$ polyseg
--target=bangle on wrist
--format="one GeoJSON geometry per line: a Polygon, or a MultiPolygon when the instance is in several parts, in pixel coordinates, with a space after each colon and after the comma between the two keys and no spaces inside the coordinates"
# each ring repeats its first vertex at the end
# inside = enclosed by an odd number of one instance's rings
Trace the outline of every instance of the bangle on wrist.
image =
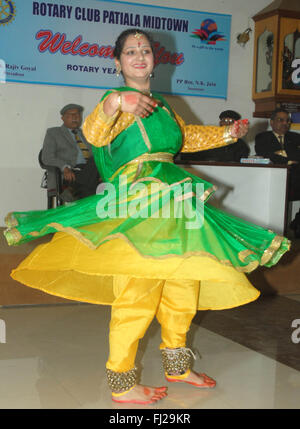
{"type": "Polygon", "coordinates": [[[117,110],[121,112],[122,110],[122,101],[121,94],[119,91],[117,99],[118,104],[118,108],[117,110]]]}

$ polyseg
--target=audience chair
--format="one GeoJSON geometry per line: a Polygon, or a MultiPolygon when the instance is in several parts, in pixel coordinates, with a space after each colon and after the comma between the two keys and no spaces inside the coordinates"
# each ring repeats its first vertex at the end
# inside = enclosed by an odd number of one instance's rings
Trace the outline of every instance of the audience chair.
{"type": "Polygon", "coordinates": [[[58,167],[48,166],[43,163],[42,158],[42,151],[41,149],[38,156],[38,160],[41,168],[45,170],[45,172],[42,181],[41,187],[47,189],[47,207],[48,209],[56,207],[62,205],[62,201],[60,197],[62,190],[62,177],[60,169],[58,167]],[[55,173],[55,188],[49,189],[47,185],[47,177],[50,171],[55,173]]]}

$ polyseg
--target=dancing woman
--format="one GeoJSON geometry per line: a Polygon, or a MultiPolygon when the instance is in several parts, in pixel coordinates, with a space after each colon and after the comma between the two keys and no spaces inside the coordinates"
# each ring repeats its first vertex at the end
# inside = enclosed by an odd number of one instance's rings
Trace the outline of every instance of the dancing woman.
{"type": "Polygon", "coordinates": [[[289,248],[289,242],[286,238],[218,210],[206,202],[214,191],[213,185],[173,164],[173,157],[179,150],[190,152],[219,147],[232,143],[247,132],[247,126],[242,120],[229,127],[186,125],[160,94],[151,91],[150,82],[154,66],[153,42],[149,35],[141,30],[130,29],[122,33],[117,39],[114,52],[117,70],[123,75],[125,86],[106,92],[94,110],[86,119],[83,129],[87,140],[92,144],[95,161],[107,187],[98,194],[84,199],[65,207],[44,211],[10,213],[7,217],[8,228],[5,233],[9,244],[19,244],[50,233],[56,233],[49,243],[39,246],[11,273],[13,278],[27,285],[52,294],[75,300],[99,304],[108,304],[112,306],[109,339],[109,356],[106,366],[108,382],[114,401],[124,403],[151,404],[166,397],[168,388],[144,386],[138,383],[135,359],[139,341],[144,335],[155,316],[160,324],[162,341],[160,347],[166,381],[187,383],[197,388],[212,388],[217,383],[205,374],[193,371],[191,353],[186,346],[186,335],[197,310],[232,308],[258,299],[259,293],[249,282],[244,274],[262,265],[272,267],[289,248]]]}

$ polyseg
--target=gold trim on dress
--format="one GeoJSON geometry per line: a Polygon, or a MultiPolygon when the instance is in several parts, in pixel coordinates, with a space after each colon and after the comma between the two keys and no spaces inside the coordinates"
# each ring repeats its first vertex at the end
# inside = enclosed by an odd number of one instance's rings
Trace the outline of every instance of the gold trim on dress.
{"type": "MultiPolygon", "coordinates": [[[[109,116],[104,113],[103,109],[103,105],[106,99],[104,99],[99,103],[92,112],[88,115],[83,124],[83,132],[85,136],[89,143],[97,147],[105,146],[111,143],[119,134],[125,130],[131,125],[133,124],[135,119],[134,115],[130,113],[117,111],[113,116],[109,116]]],[[[112,92],[116,92],[114,89],[112,92]]]]}
{"type": "Polygon", "coordinates": [[[126,164],[125,165],[132,163],[148,161],[168,162],[173,163],[174,161],[174,155],[170,153],[166,152],[157,152],[153,153],[145,153],[134,159],[130,161],[126,164]]]}
{"type": "MultiPolygon", "coordinates": [[[[141,178],[135,180],[135,179],[138,175],[137,173],[133,181],[129,188],[130,192],[138,183],[145,182],[153,182],[158,183],[162,185],[164,185],[164,182],[163,182],[159,179],[155,177],[150,176],[141,178]]],[[[139,164],[139,168],[141,165],[143,164],[139,164]]]]}
{"type": "MultiPolygon", "coordinates": [[[[203,203],[206,201],[209,196],[217,190],[217,186],[213,186],[204,191],[204,192],[200,198],[192,191],[185,196],[183,197],[178,196],[175,201],[178,202],[178,201],[182,201],[189,198],[195,197],[197,198],[203,203]]],[[[151,181],[159,183],[164,184],[160,179],[154,177],[148,176],[149,177],[144,177],[136,180],[132,183],[129,189],[131,190],[134,185],[141,182],[151,181]]],[[[186,178],[180,181],[167,185],[168,186],[164,189],[170,189],[185,182],[192,182],[192,178],[190,177],[186,177],[186,178]]]]}
{"type": "Polygon", "coordinates": [[[41,234],[37,231],[33,231],[33,232],[28,233],[28,235],[35,237],[37,237],[41,234]]]}
{"type": "Polygon", "coordinates": [[[176,122],[175,118],[171,115],[171,113],[166,106],[165,107],[164,105],[160,107],[169,114],[169,117],[170,115],[175,122],[176,122]]]}
{"type": "Polygon", "coordinates": [[[221,147],[228,145],[237,141],[237,139],[231,136],[231,126],[213,126],[195,125],[191,124],[189,125],[185,124],[184,120],[174,111],[175,119],[181,130],[183,139],[183,143],[181,148],[181,152],[194,152],[221,147]]]}
{"type": "Polygon", "coordinates": [[[16,244],[21,240],[22,236],[20,232],[15,228],[10,228],[12,229],[7,229],[4,231],[4,235],[7,241],[8,245],[12,245],[16,244]]]}
{"type": "Polygon", "coordinates": [[[209,196],[217,190],[217,187],[215,186],[211,186],[213,187],[208,188],[204,193],[202,197],[202,198],[199,199],[203,202],[205,202],[209,196]]]}
{"type": "Polygon", "coordinates": [[[152,147],[152,146],[149,138],[146,131],[144,126],[140,118],[141,117],[139,117],[135,115],[135,119],[137,123],[143,138],[144,142],[148,148],[150,151],[152,147]]]}
{"type": "Polygon", "coordinates": [[[224,140],[227,144],[231,144],[237,141],[237,139],[233,137],[232,138],[231,132],[232,126],[225,126],[224,132],[223,137],[224,135],[224,140]]]}
{"type": "MultiPolygon", "coordinates": [[[[167,162],[173,163],[174,161],[174,156],[171,154],[166,152],[162,152],[150,153],[147,152],[132,160],[124,164],[117,169],[110,178],[109,180],[112,181],[119,173],[123,168],[131,164],[139,163],[141,164],[146,161],[150,161],[167,162]]],[[[136,174],[134,180],[138,177],[138,174],[136,174]]]]}
{"type": "Polygon", "coordinates": [[[192,256],[197,256],[202,257],[200,256],[208,257],[218,262],[223,265],[234,268],[236,271],[246,273],[253,271],[259,265],[259,261],[254,261],[250,263],[244,267],[239,267],[234,266],[230,260],[220,260],[214,255],[208,252],[202,251],[195,251],[187,252],[182,255],[174,254],[167,254],[160,256],[154,256],[142,254],[128,238],[124,234],[120,233],[109,235],[104,238],[101,243],[102,244],[107,241],[119,238],[123,240],[135,250],[138,254],[144,258],[157,259],[161,260],[170,258],[175,257],[186,259],[192,256]]]}
{"type": "Polygon", "coordinates": [[[179,202],[189,199],[193,197],[196,197],[196,194],[192,191],[190,192],[185,194],[177,197],[174,200],[175,202],[179,202]]]}
{"type": "Polygon", "coordinates": [[[53,223],[55,222],[48,224],[47,226],[55,228],[56,230],[60,232],[64,232],[76,238],[84,244],[88,246],[90,248],[95,250],[98,247],[95,245],[88,239],[83,236],[82,233],[71,227],[65,227],[62,225],[58,223],[53,223]]]}
{"type": "MultiPolygon", "coordinates": [[[[159,183],[165,185],[166,183],[161,181],[161,180],[153,176],[146,176],[148,177],[143,177],[137,180],[131,184],[130,188],[134,185],[138,183],[143,182],[151,181],[159,183]]],[[[172,183],[173,184],[167,184],[166,189],[169,188],[173,187],[185,182],[190,181],[191,183],[192,179],[190,177],[186,177],[186,178],[180,181],[172,183]]]]}
{"type": "MultiPolygon", "coordinates": [[[[264,252],[260,261],[261,265],[265,265],[266,263],[270,261],[274,254],[280,247],[284,239],[284,237],[280,236],[275,236],[270,245],[264,252]]],[[[289,243],[289,248],[290,246],[290,241],[289,243]]]]}
{"type": "MultiPolygon", "coordinates": [[[[199,199],[203,204],[211,194],[214,193],[217,188],[214,186],[210,187],[212,188],[207,189],[199,199]]],[[[176,201],[182,201],[184,199],[190,198],[194,196],[195,197],[197,198],[197,195],[193,192],[188,193],[189,197],[184,197],[186,198],[180,197],[176,198],[176,201]]]]}
{"type": "Polygon", "coordinates": [[[246,258],[252,254],[256,254],[254,252],[248,249],[246,250],[242,250],[244,251],[239,252],[238,256],[241,261],[244,262],[246,261],[246,258]]]}
{"type": "Polygon", "coordinates": [[[18,222],[13,212],[9,212],[5,217],[5,223],[9,228],[14,227],[18,225],[18,222]]]}
{"type": "MultiPolygon", "coordinates": [[[[238,266],[234,266],[230,260],[221,260],[211,253],[203,251],[197,251],[187,252],[181,255],[175,254],[167,254],[160,256],[154,256],[142,254],[130,240],[123,233],[117,233],[105,236],[97,246],[88,239],[83,236],[82,233],[71,227],[65,227],[58,223],[51,223],[45,226],[51,227],[60,232],[64,232],[76,238],[91,249],[96,250],[101,245],[110,240],[119,238],[123,240],[128,244],[143,258],[158,259],[167,259],[173,257],[183,258],[184,259],[193,256],[200,256],[209,257],[223,265],[234,268],[237,272],[249,273],[260,265],[263,265],[262,261],[263,259],[250,262],[250,263],[243,267],[238,266]]],[[[20,233],[17,229],[9,229],[4,232],[5,235],[9,244],[16,244],[22,237],[20,233]]],[[[269,247],[264,253],[268,253],[268,261],[278,249],[277,244],[279,238],[280,244],[282,241],[282,237],[276,236],[269,247]]],[[[238,258],[241,260],[250,254],[248,250],[239,252],[238,258]]]]}

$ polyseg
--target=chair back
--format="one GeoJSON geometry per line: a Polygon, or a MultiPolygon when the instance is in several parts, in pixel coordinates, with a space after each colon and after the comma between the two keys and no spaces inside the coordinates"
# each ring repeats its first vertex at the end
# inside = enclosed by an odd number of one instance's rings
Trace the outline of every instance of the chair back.
{"type": "Polygon", "coordinates": [[[42,181],[42,187],[47,189],[47,198],[48,200],[47,205],[48,209],[62,205],[62,201],[61,200],[60,195],[62,191],[62,178],[60,169],[57,167],[52,166],[48,166],[43,162],[42,157],[42,149],[41,149],[38,155],[38,161],[42,169],[46,170],[43,176],[42,181]],[[48,173],[50,171],[54,172],[55,176],[55,189],[48,189],[47,183],[48,173]]]}
{"type": "Polygon", "coordinates": [[[38,156],[38,160],[39,164],[42,169],[47,169],[47,166],[43,163],[42,158],[42,149],[41,149],[38,156]]]}

